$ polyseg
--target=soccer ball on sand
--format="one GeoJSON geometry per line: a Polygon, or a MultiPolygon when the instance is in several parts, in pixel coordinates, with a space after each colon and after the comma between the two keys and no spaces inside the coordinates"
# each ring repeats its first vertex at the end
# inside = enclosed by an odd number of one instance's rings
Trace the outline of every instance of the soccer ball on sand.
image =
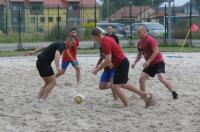
{"type": "Polygon", "coordinates": [[[81,104],[85,98],[86,97],[82,95],[78,95],[74,97],[74,102],[78,104],[81,104]]]}

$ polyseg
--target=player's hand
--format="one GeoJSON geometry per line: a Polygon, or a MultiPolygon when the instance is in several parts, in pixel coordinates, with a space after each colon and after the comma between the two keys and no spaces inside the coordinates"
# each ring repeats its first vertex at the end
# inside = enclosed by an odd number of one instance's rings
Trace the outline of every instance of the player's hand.
{"type": "Polygon", "coordinates": [[[108,66],[111,70],[114,66],[111,62],[108,66]]]}
{"type": "Polygon", "coordinates": [[[95,69],[99,68],[99,65],[96,65],[95,69]]]}
{"type": "Polygon", "coordinates": [[[27,51],[27,53],[26,51],[24,55],[26,56],[34,54],[34,52],[32,51],[27,51]]]}
{"type": "Polygon", "coordinates": [[[134,69],[136,65],[134,62],[131,66],[132,69],[134,69]]]}
{"type": "Polygon", "coordinates": [[[58,68],[56,68],[57,73],[61,73],[62,71],[62,69],[58,68]]]}
{"type": "Polygon", "coordinates": [[[147,60],[143,65],[144,68],[147,68],[150,64],[149,60],[148,62],[147,60]]]}
{"type": "Polygon", "coordinates": [[[75,67],[77,65],[77,61],[76,60],[72,60],[72,63],[75,67]]]}
{"type": "Polygon", "coordinates": [[[98,70],[96,69],[91,72],[95,75],[98,73],[98,70]]]}

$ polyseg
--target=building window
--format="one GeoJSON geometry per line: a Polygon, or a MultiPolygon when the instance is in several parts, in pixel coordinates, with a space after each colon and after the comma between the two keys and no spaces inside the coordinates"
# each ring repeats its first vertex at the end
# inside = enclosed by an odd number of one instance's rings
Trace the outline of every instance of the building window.
{"type": "Polygon", "coordinates": [[[12,10],[15,11],[17,11],[19,7],[15,6],[12,6],[12,10]]]}
{"type": "Polygon", "coordinates": [[[40,15],[43,14],[43,9],[42,5],[32,5],[30,11],[30,13],[31,15],[38,14],[40,15]]]}
{"type": "Polygon", "coordinates": [[[30,20],[31,23],[35,23],[35,17],[31,17],[30,20]]]}
{"type": "Polygon", "coordinates": [[[49,22],[53,22],[53,17],[49,17],[48,20],[49,22]]]}
{"type": "Polygon", "coordinates": [[[70,11],[73,10],[73,6],[68,6],[68,10],[70,11]]]}
{"type": "Polygon", "coordinates": [[[61,17],[58,17],[56,18],[58,23],[59,22],[61,21],[61,17]]]}
{"type": "Polygon", "coordinates": [[[17,17],[12,17],[12,22],[14,23],[18,23],[18,21],[17,17]]]}
{"type": "Polygon", "coordinates": [[[40,20],[40,22],[44,23],[45,21],[45,17],[41,17],[40,20]]]}

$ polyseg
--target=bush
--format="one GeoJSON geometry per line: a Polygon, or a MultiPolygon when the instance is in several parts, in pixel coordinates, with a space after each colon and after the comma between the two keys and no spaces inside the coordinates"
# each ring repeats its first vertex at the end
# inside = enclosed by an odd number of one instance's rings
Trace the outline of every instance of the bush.
{"type": "Polygon", "coordinates": [[[91,39],[91,31],[94,27],[95,29],[95,23],[93,22],[87,22],[89,23],[84,23],[83,26],[85,29],[84,38],[88,40],[89,39],[91,39]]]}

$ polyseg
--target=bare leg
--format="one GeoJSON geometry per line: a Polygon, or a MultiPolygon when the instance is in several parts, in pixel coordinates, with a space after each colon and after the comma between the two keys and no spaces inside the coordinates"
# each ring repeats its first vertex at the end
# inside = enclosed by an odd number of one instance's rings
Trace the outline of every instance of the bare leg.
{"type": "Polygon", "coordinates": [[[99,85],[99,89],[104,90],[109,89],[111,87],[110,84],[111,83],[105,82],[100,82],[99,85]]]}
{"type": "Polygon", "coordinates": [[[38,96],[39,100],[42,96],[45,90],[45,88],[48,84],[48,81],[43,78],[41,79],[43,79],[45,83],[43,87],[42,86],[39,92],[38,96]]]}
{"type": "Polygon", "coordinates": [[[124,106],[128,106],[128,102],[127,98],[120,90],[120,85],[118,84],[113,84],[113,89],[114,91],[117,95],[121,101],[124,105],[124,106]]]}
{"type": "Polygon", "coordinates": [[[143,72],[142,73],[139,80],[140,86],[140,91],[141,89],[144,93],[146,89],[145,82],[149,77],[149,75],[147,73],[143,72]]]}
{"type": "Polygon", "coordinates": [[[81,76],[80,73],[80,67],[78,66],[75,67],[76,75],[76,80],[78,84],[80,81],[81,76]]]}
{"type": "Polygon", "coordinates": [[[150,106],[152,101],[152,95],[150,93],[148,94],[144,91],[142,91],[138,89],[133,85],[129,84],[122,84],[121,87],[128,90],[133,92],[137,94],[143,98],[145,103],[145,106],[146,108],[150,106]]]}
{"type": "Polygon", "coordinates": [[[60,71],[62,72],[56,73],[55,77],[56,75],[56,79],[57,78],[65,73],[65,71],[67,70],[63,69],[60,71]]]}
{"type": "Polygon", "coordinates": [[[171,93],[172,91],[173,93],[174,89],[171,83],[168,81],[163,73],[158,73],[157,76],[161,83],[162,82],[171,93]]]}
{"type": "Polygon", "coordinates": [[[44,92],[42,96],[42,99],[46,100],[46,99],[51,91],[54,87],[56,84],[56,77],[53,75],[49,77],[46,77],[44,78],[48,83],[46,87],[45,88],[44,92]]]}
{"type": "Polygon", "coordinates": [[[119,98],[116,92],[113,88],[113,84],[114,78],[111,77],[110,80],[110,88],[111,88],[114,100],[118,100],[119,98]]]}
{"type": "Polygon", "coordinates": [[[147,96],[147,92],[146,94],[145,92],[138,89],[133,85],[129,84],[124,84],[120,86],[125,89],[126,89],[135,93],[144,98],[147,96]]]}

